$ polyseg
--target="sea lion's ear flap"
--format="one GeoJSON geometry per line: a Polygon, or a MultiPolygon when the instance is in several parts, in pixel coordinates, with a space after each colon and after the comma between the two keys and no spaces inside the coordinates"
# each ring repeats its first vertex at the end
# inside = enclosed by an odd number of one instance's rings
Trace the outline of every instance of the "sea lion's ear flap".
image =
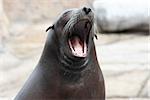
{"type": "Polygon", "coordinates": [[[54,25],[51,26],[46,29],[46,32],[51,29],[54,29],[54,25]]]}
{"type": "Polygon", "coordinates": [[[98,39],[97,34],[98,32],[99,34],[97,23],[94,23],[94,34],[93,39],[95,36],[96,40],[98,39]]]}
{"type": "Polygon", "coordinates": [[[96,34],[94,34],[94,36],[96,39],[97,41],[98,39],[98,38],[96,34]]]}

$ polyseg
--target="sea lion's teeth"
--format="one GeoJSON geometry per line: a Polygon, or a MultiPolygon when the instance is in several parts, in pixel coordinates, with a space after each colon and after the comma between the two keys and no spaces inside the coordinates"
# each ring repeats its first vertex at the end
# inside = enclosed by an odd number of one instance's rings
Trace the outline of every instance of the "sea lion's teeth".
{"type": "Polygon", "coordinates": [[[84,47],[85,45],[84,49],[84,53],[86,56],[87,50],[87,45],[84,41],[84,47]]]}
{"type": "Polygon", "coordinates": [[[75,52],[74,46],[72,46],[72,47],[75,52]]]}

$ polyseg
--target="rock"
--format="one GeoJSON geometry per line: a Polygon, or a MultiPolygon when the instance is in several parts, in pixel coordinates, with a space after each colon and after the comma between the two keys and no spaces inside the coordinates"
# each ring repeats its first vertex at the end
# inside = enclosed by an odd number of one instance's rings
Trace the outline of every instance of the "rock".
{"type": "Polygon", "coordinates": [[[17,93],[21,88],[27,78],[28,76],[29,78],[29,76],[35,67],[37,63],[40,56],[39,55],[37,56],[33,56],[29,59],[23,59],[19,62],[21,62],[19,65],[13,66],[10,64],[7,65],[14,67],[8,70],[0,70],[0,75],[2,76],[3,80],[0,80],[0,97],[4,97],[11,98],[10,100],[14,100],[13,99],[16,95],[17,93]]]}
{"type": "Polygon", "coordinates": [[[18,0],[14,0],[12,1],[8,0],[4,0],[4,8],[7,14],[12,22],[40,22],[44,20],[49,19],[55,16],[60,12],[62,11],[62,8],[58,2],[59,1],[53,0],[20,0],[22,1],[18,0]],[[53,10],[54,9],[56,10],[53,10]]]}
{"type": "MultiPolygon", "coordinates": [[[[41,51],[44,46],[45,41],[46,39],[47,33],[45,31],[48,26],[49,25],[41,24],[37,24],[35,25],[29,25],[25,27],[20,29],[20,30],[14,30],[14,32],[17,32],[13,34],[21,34],[17,36],[15,36],[7,41],[6,49],[12,54],[19,58],[26,58],[32,56],[38,52],[41,51]]],[[[17,29],[17,27],[21,27],[18,25],[17,24],[16,28],[17,29]]]]}
{"type": "Polygon", "coordinates": [[[20,60],[8,52],[4,52],[0,54],[0,70],[9,70],[13,68],[15,67],[13,66],[17,66],[19,64],[20,60]]]}
{"type": "Polygon", "coordinates": [[[99,46],[100,44],[102,46],[107,45],[105,46],[109,45],[120,42],[121,41],[123,41],[131,39],[137,37],[133,34],[129,34],[131,35],[125,34],[118,34],[120,35],[116,34],[108,34],[110,35],[106,34],[102,33],[102,34],[97,35],[98,38],[95,43],[97,43],[95,44],[99,46]]]}
{"type": "Polygon", "coordinates": [[[7,16],[5,14],[3,7],[3,0],[0,0],[0,52],[2,52],[4,48],[5,42],[4,42],[6,38],[10,37],[9,36],[8,28],[9,24],[9,22],[7,16]]]}
{"type": "Polygon", "coordinates": [[[95,0],[93,4],[93,7],[95,11],[97,19],[98,29],[98,30],[102,32],[118,32],[130,30],[135,31],[146,31],[146,34],[150,34],[148,32],[149,30],[150,16],[148,16],[148,5],[148,0],[123,0],[125,1],[119,0],[95,0]]]}
{"type": "Polygon", "coordinates": [[[136,97],[141,88],[142,85],[149,73],[149,71],[145,70],[135,70],[133,71],[127,72],[123,74],[114,76],[106,77],[105,76],[106,91],[107,95],[106,93],[107,96],[112,98],[115,97],[124,97],[128,98],[126,97],[130,98],[128,97],[132,98],[136,97]]]}
{"type": "Polygon", "coordinates": [[[53,19],[64,10],[68,8],[79,7],[80,7],[82,3],[82,5],[87,3],[89,1],[87,0],[79,0],[81,1],[73,0],[70,1],[66,0],[35,0],[4,0],[4,8],[6,12],[9,17],[9,19],[13,22],[42,22],[42,21],[46,22],[53,19]]]}
{"type": "MultiPolygon", "coordinates": [[[[98,59],[99,59],[102,66],[102,69],[107,70],[119,70],[121,71],[137,69],[147,69],[148,67],[148,55],[150,51],[150,49],[148,49],[149,37],[145,36],[137,36],[135,37],[130,37],[127,39],[120,38],[119,41],[114,42],[104,45],[97,45],[96,47],[98,59]],[[104,67],[103,68],[103,63],[106,66],[104,67]],[[127,66],[129,67],[126,67],[127,66]]],[[[113,39],[117,38],[112,36],[106,39],[109,39],[104,41],[108,41],[112,39],[113,37],[113,39]]],[[[99,39],[100,41],[100,38],[99,39]]]]}
{"type": "Polygon", "coordinates": [[[63,6],[65,9],[72,8],[83,7],[83,5],[88,5],[88,3],[91,3],[91,0],[82,0],[78,1],[74,0],[68,0],[70,1],[66,0],[61,0],[60,2],[63,6]]]}
{"type": "Polygon", "coordinates": [[[147,83],[148,87],[148,96],[150,99],[150,88],[149,90],[150,86],[150,78],[148,81],[148,85],[147,83]]]}
{"type": "Polygon", "coordinates": [[[143,88],[142,86],[141,90],[138,95],[140,97],[145,97],[150,98],[150,93],[149,95],[150,91],[149,89],[150,87],[150,72],[149,75],[143,84],[143,88]]]}

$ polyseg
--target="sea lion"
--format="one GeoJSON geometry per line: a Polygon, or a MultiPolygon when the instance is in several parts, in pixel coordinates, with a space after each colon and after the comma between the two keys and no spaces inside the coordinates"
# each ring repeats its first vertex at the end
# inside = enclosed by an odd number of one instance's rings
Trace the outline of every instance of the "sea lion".
{"type": "Polygon", "coordinates": [[[65,11],[56,21],[52,26],[47,29],[49,32],[43,52],[39,62],[37,66],[25,84],[16,97],[15,100],[105,100],[105,90],[104,79],[97,60],[94,42],[93,40],[94,36],[94,26],[93,28],[94,20],[94,14],[90,8],[84,7],[80,9],[73,9],[65,11]]]}

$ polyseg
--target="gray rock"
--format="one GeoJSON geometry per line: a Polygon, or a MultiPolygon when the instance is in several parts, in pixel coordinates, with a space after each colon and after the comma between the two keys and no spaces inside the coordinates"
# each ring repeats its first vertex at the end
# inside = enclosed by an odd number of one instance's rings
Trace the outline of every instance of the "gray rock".
{"type": "Polygon", "coordinates": [[[44,45],[44,44],[46,37],[47,34],[46,34],[45,30],[48,26],[49,25],[45,26],[45,24],[28,25],[21,28],[20,28],[22,24],[18,24],[16,25],[15,25],[12,31],[13,32],[13,37],[8,40],[7,39],[6,49],[14,55],[19,58],[26,58],[30,56],[32,56],[38,52],[39,50],[41,51],[44,45]]]}
{"type": "Polygon", "coordinates": [[[95,0],[93,4],[93,7],[95,11],[97,19],[98,28],[100,31],[107,32],[119,32],[128,30],[143,31],[147,31],[147,33],[149,29],[150,17],[148,14],[148,9],[149,5],[148,4],[148,0],[123,0],[125,1],[119,0],[95,0]]]}
{"type": "Polygon", "coordinates": [[[67,0],[36,0],[12,0],[4,0],[3,2],[5,11],[9,18],[11,22],[31,22],[35,23],[40,22],[48,22],[49,20],[56,19],[54,18],[64,10],[69,8],[78,7],[84,4],[86,4],[88,3],[86,2],[90,0],[79,0],[80,1],[74,0],[69,1],[67,0]]]}
{"type": "Polygon", "coordinates": [[[2,71],[6,70],[10,70],[17,66],[20,62],[20,60],[8,52],[3,52],[5,53],[1,53],[0,56],[0,70],[2,71]]]}
{"type": "Polygon", "coordinates": [[[105,78],[106,92],[107,97],[122,97],[135,98],[140,90],[142,85],[149,73],[149,71],[145,70],[133,70],[135,71],[126,72],[125,74],[119,75],[108,77],[103,77],[105,78]]]}
{"type": "Polygon", "coordinates": [[[10,37],[9,36],[8,28],[9,24],[9,23],[8,19],[4,11],[3,6],[3,0],[0,0],[0,52],[2,52],[4,47],[5,42],[4,42],[6,38],[10,37]]]}
{"type": "MultiPolygon", "coordinates": [[[[37,56],[30,57],[30,59],[26,59],[22,60],[20,64],[15,66],[12,66],[14,67],[8,70],[0,70],[0,76],[3,76],[1,77],[0,78],[0,98],[2,97],[6,98],[10,98],[6,100],[13,100],[13,99],[21,88],[25,81],[29,76],[35,67],[37,63],[40,56],[39,55],[37,56]]],[[[10,64],[6,63],[10,66],[12,65],[10,64]]]]}
{"type": "MultiPolygon", "coordinates": [[[[150,51],[148,48],[149,37],[143,36],[137,36],[139,37],[134,37],[130,38],[127,40],[115,42],[115,43],[113,42],[106,45],[102,45],[96,46],[97,54],[97,55],[102,67],[102,69],[107,70],[121,70],[125,71],[125,70],[142,69],[148,69],[148,55],[150,51]],[[104,65],[105,67],[102,66],[104,65]],[[127,66],[129,67],[126,67],[127,66]]],[[[109,38],[111,39],[107,38],[110,40],[114,37],[109,38]]]]}
{"type": "MultiPolygon", "coordinates": [[[[148,98],[149,97],[150,98],[149,92],[149,88],[150,88],[148,84],[148,83],[147,79],[145,84],[143,84],[143,88],[140,89],[143,90],[138,93],[140,93],[139,96],[142,97],[147,97],[148,98]]],[[[148,75],[148,77],[149,77],[149,76],[148,75]]]]}

